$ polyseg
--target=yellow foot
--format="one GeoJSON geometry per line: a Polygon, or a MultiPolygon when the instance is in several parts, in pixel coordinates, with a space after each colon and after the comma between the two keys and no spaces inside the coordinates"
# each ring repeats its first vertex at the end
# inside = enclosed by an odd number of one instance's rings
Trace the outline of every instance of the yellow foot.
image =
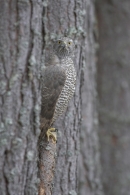
{"type": "Polygon", "coordinates": [[[49,142],[49,138],[52,137],[53,139],[52,138],[53,143],[56,143],[57,141],[57,136],[56,129],[54,128],[50,128],[49,130],[48,128],[46,135],[47,133],[47,138],[49,142]]]}

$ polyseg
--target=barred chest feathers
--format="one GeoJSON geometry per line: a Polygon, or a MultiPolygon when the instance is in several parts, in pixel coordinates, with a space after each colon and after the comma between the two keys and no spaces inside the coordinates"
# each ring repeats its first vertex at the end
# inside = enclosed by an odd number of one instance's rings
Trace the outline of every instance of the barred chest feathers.
{"type": "Polygon", "coordinates": [[[75,89],[76,76],[76,72],[74,66],[74,64],[71,58],[70,58],[66,60],[63,60],[61,63],[66,72],[66,79],[65,84],[63,88],[56,104],[55,111],[53,116],[52,123],[55,122],[55,121],[58,117],[60,115],[65,111],[68,105],[69,100],[71,99],[74,93],[75,89]]]}

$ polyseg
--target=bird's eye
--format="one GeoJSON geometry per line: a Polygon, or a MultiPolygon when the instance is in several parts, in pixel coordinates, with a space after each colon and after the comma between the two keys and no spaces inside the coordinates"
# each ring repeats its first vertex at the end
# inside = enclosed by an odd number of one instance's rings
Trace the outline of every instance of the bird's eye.
{"type": "Polygon", "coordinates": [[[71,42],[68,42],[69,45],[71,45],[71,42]]]}
{"type": "Polygon", "coordinates": [[[58,41],[58,44],[61,44],[61,41],[58,41]]]}

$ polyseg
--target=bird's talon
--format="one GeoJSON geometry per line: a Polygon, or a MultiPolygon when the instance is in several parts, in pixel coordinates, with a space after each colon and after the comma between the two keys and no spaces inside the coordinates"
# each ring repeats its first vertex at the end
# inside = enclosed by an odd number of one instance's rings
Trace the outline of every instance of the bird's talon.
{"type": "Polygon", "coordinates": [[[47,133],[47,138],[49,143],[49,138],[52,137],[52,142],[55,144],[57,141],[57,136],[56,129],[54,128],[50,128],[49,130],[48,128],[46,135],[47,133]]]}

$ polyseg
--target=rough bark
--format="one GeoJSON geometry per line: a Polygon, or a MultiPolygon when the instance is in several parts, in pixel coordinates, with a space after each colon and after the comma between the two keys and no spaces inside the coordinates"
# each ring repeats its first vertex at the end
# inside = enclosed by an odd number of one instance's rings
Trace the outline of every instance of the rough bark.
{"type": "Polygon", "coordinates": [[[99,51],[98,70],[98,82],[99,104],[99,131],[101,147],[101,160],[103,169],[102,174],[104,190],[106,195],[130,195],[130,128],[130,74],[129,76],[130,68],[130,27],[129,23],[130,19],[130,1],[128,0],[123,1],[113,0],[97,0],[97,14],[99,30],[99,39],[100,47],[99,51]]]}
{"type": "Polygon", "coordinates": [[[57,151],[56,148],[56,143],[50,136],[49,142],[46,138],[45,134],[41,131],[38,142],[38,152],[39,156],[38,161],[38,176],[40,180],[40,182],[38,188],[38,195],[52,195],[52,193],[54,185],[54,177],[56,162],[57,151]]]}
{"type": "Polygon", "coordinates": [[[96,71],[95,64],[94,39],[93,35],[94,27],[94,21],[93,2],[89,0],[75,0],[71,1],[67,0],[53,0],[47,1],[37,0],[11,0],[6,1],[0,1],[0,45],[1,75],[0,92],[1,121],[0,138],[1,143],[0,158],[0,177],[1,183],[0,194],[5,195],[9,194],[26,195],[30,195],[37,194],[37,143],[39,132],[40,93],[39,86],[40,71],[44,68],[45,53],[50,45],[52,39],[57,38],[58,34],[62,34],[67,29],[74,40],[76,44],[75,59],[75,63],[77,74],[76,92],[70,103],[66,113],[57,121],[55,125],[58,129],[58,143],[57,152],[58,154],[56,167],[54,188],[53,195],[74,195],[79,194],[78,189],[78,181],[84,185],[80,185],[80,195],[99,194],[101,190],[98,141],[96,132],[97,124],[95,79],[96,71]],[[82,109],[84,120],[81,130],[81,151],[80,160],[78,157],[80,152],[79,147],[79,135],[82,109]],[[80,161],[80,170],[81,174],[78,174],[78,161],[80,161]],[[84,85],[83,92],[80,91],[84,80],[84,85]],[[42,60],[42,68],[40,65],[42,60]],[[81,105],[83,99],[83,107],[81,105]],[[43,58],[41,59],[43,53],[43,58]]]}
{"type": "Polygon", "coordinates": [[[39,87],[40,65],[42,50],[42,23],[41,19],[43,10],[41,1],[37,2],[32,0],[28,1],[20,0],[0,1],[0,114],[0,185],[0,194],[5,195],[36,195],[37,189],[37,160],[36,156],[37,152],[37,140],[39,132],[39,114],[40,92],[39,87]]]}
{"type": "Polygon", "coordinates": [[[59,34],[64,32],[64,30],[68,29],[70,33],[70,36],[74,37],[76,45],[76,52],[75,63],[77,72],[77,76],[76,91],[74,97],[70,103],[67,111],[64,116],[59,119],[56,123],[56,127],[58,128],[58,155],[56,169],[54,189],[54,195],[61,194],[67,195],[70,194],[74,195],[79,194],[86,195],[86,191],[89,194],[102,194],[102,188],[100,176],[99,146],[98,140],[97,129],[97,122],[98,124],[96,109],[96,88],[95,79],[96,73],[95,56],[95,52],[94,35],[93,37],[94,29],[94,6],[92,1],[87,0],[81,1],[77,0],[73,1],[63,0],[50,0],[45,10],[44,22],[45,42],[47,47],[49,40],[57,37],[57,31],[59,34]],[[79,135],[81,115],[82,109],[84,119],[83,126],[81,129],[81,142],[81,152],[80,159],[77,158],[80,153],[79,146],[79,135]],[[80,174],[78,174],[78,163],[80,160],[80,174]],[[80,91],[84,80],[83,93],[80,91]],[[80,184],[80,192],[78,192],[78,181],[80,184]],[[83,101],[83,106],[81,107],[82,99],[83,101]]]}
{"type": "Polygon", "coordinates": [[[97,101],[97,91],[96,78],[97,74],[96,63],[96,53],[98,44],[97,43],[97,34],[98,36],[97,26],[95,18],[95,12],[94,5],[92,1],[88,1],[86,7],[83,8],[85,9],[87,14],[85,15],[86,31],[87,35],[85,39],[84,56],[86,56],[83,67],[82,76],[84,80],[83,83],[81,96],[82,100],[82,122],[80,138],[81,144],[80,143],[81,148],[79,168],[79,194],[82,195],[103,195],[101,175],[100,157],[100,153],[98,135],[98,124],[97,101]]]}
{"type": "MultiPolygon", "coordinates": [[[[57,161],[55,175],[54,191],[53,192],[54,195],[61,194],[67,195],[70,194],[77,194],[77,171],[79,147],[79,130],[81,115],[81,106],[80,89],[81,85],[80,80],[81,80],[82,58],[82,46],[80,45],[83,40],[83,32],[79,29],[79,19],[77,14],[82,6],[82,2],[78,4],[76,1],[56,0],[53,1],[51,0],[45,10],[44,21],[45,43],[48,47],[49,40],[57,37],[57,31],[60,36],[67,28],[69,30],[70,34],[75,41],[75,43],[78,38],[80,40],[77,45],[75,62],[75,66],[77,70],[77,77],[76,92],[74,97],[71,101],[65,114],[65,115],[60,118],[59,119],[54,126],[58,129],[58,133],[57,152],[58,156],[57,157],[57,161]]],[[[80,26],[81,27],[83,23],[80,26]]]]}

